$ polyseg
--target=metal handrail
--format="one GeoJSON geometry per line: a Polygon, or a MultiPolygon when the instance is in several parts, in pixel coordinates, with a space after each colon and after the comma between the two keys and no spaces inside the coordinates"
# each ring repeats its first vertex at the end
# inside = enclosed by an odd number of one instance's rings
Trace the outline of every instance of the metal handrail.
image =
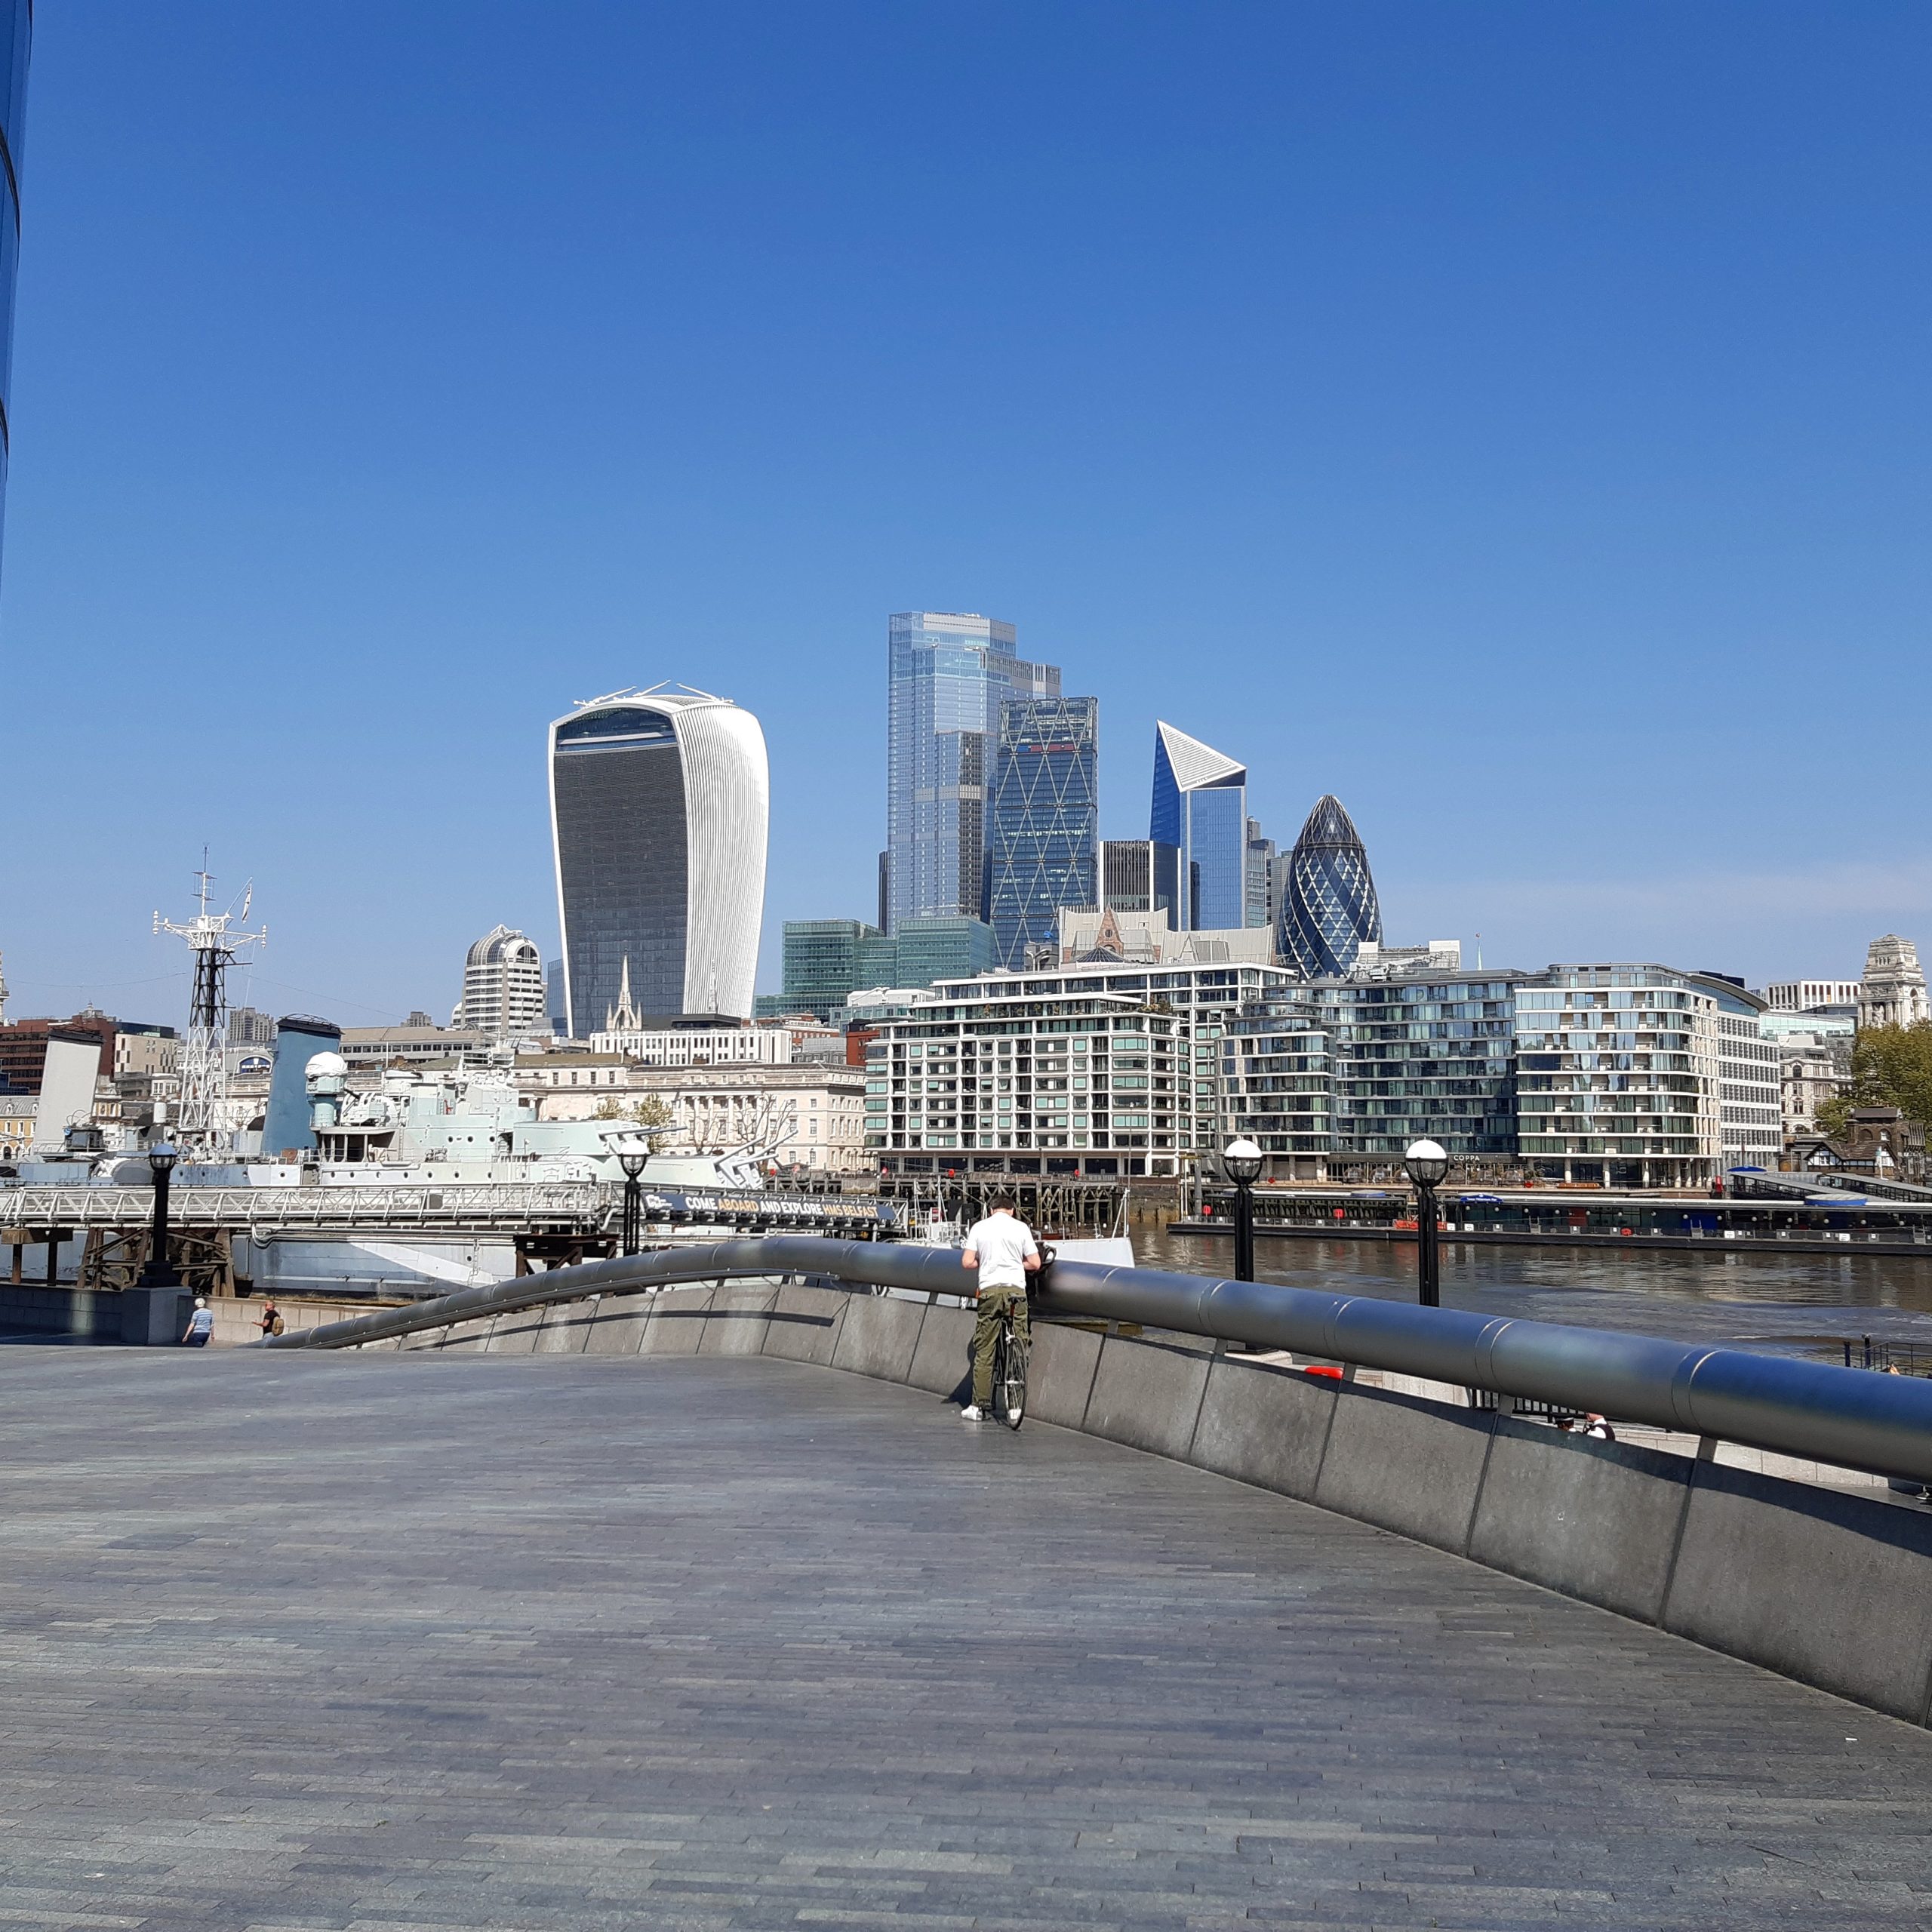
{"type": "MultiPolygon", "coordinates": [[[[1932,1483],[1932,1382],[1704,1345],[1257,1283],[1060,1260],[1038,1300],[1042,1314],[1121,1321],[1303,1354],[1574,1408],[1886,1476],[1932,1483]]],[[[772,1235],[589,1263],[288,1334],[251,1346],[346,1347],[469,1319],[605,1294],[749,1276],[808,1274],[855,1285],[958,1294],[967,1291],[955,1249],[772,1235]]]]}

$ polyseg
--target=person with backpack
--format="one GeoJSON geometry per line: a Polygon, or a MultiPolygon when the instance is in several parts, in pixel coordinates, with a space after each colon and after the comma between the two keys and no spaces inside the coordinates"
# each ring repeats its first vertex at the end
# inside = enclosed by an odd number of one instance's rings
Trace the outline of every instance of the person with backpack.
{"type": "Polygon", "coordinates": [[[265,1300],[259,1324],[262,1336],[265,1338],[282,1334],[285,1331],[284,1321],[272,1298],[265,1300]]]}

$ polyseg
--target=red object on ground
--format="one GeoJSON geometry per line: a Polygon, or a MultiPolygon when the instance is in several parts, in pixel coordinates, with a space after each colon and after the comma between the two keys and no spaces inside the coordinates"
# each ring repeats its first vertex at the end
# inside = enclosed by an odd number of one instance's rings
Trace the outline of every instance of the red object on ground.
{"type": "Polygon", "coordinates": [[[1343,1370],[1338,1367],[1315,1365],[1305,1367],[1303,1372],[1309,1376],[1325,1377],[1340,1380],[1343,1376],[1343,1370]]]}

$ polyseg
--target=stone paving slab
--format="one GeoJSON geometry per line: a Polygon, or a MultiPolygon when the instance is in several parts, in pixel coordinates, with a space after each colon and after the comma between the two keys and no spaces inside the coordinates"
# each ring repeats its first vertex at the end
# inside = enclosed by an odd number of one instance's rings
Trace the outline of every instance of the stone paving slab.
{"type": "Polygon", "coordinates": [[[1932,1739],[1914,1728],[1388,1534],[1109,1443],[1048,1428],[968,1429],[932,1396],[857,1376],[768,1359],[417,1352],[306,1356],[30,1349],[0,1358],[0,1926],[138,1927],[138,1932],[599,1932],[601,1927],[1894,1927],[1932,1913],[1932,1739]]]}

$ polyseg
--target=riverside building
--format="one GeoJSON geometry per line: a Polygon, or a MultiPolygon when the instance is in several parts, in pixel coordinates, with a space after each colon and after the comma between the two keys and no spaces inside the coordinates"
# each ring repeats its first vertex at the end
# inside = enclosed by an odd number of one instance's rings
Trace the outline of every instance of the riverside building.
{"type": "Polygon", "coordinates": [[[1249,1006],[1226,1023],[1220,1044],[1222,1132],[1250,1137],[1263,1149],[1269,1179],[1317,1180],[1393,1173],[1414,1140],[1435,1138],[1461,1164],[1512,1161],[1518,1150],[1515,993],[1528,974],[1503,968],[1432,974],[1426,966],[1413,977],[1333,978],[1292,986],[1249,1006]]]}
{"type": "Polygon", "coordinates": [[[1710,992],[1716,1001],[1718,1056],[1719,1153],[1724,1169],[1741,1166],[1775,1168],[1785,1143],[1780,1047],[1763,1025],[1768,1004],[1764,996],[1746,990],[1740,980],[1712,973],[1694,976],[1698,986],[1710,992]]]}
{"type": "Polygon", "coordinates": [[[1066,992],[1029,993],[1006,975],[944,986],[918,999],[903,1017],[886,1021],[866,1051],[866,1151],[883,1174],[1001,1172],[1075,1176],[1172,1175],[1198,1146],[1192,1029],[1189,1016],[1081,983],[1066,992]]]}
{"type": "Polygon", "coordinates": [[[1718,996],[1699,977],[1649,963],[1555,965],[1515,992],[1519,1149],[1525,1169],[1553,1180],[1599,1183],[1604,1186],[1704,1186],[1719,1173],[1723,1161],[1720,1112],[1721,1056],[1718,996]]]}
{"type": "Polygon", "coordinates": [[[617,1011],[627,984],[637,1012],[648,1020],[689,1015],[746,1017],[751,1015],[764,888],[769,783],[764,742],[757,718],[728,700],[685,686],[622,691],[584,704],[549,728],[552,809],[568,1030],[583,1036],[617,1011]]]}

